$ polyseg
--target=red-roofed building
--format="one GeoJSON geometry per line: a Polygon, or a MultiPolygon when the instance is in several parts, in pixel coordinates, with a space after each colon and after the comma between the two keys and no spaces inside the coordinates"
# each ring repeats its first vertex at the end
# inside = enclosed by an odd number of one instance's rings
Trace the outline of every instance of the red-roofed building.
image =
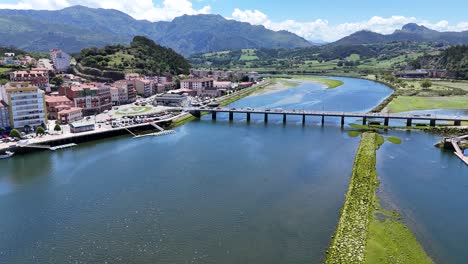
{"type": "Polygon", "coordinates": [[[48,118],[54,120],[58,119],[58,112],[65,109],[70,108],[74,106],[73,102],[65,96],[45,96],[46,107],[47,107],[48,118]]]}
{"type": "Polygon", "coordinates": [[[49,88],[49,75],[47,70],[39,69],[35,69],[33,70],[27,70],[15,71],[10,73],[10,81],[15,82],[28,82],[34,86],[36,86],[44,90],[50,89],[49,88]]]}
{"type": "Polygon", "coordinates": [[[106,110],[112,110],[112,104],[110,86],[100,83],[90,83],[85,85],[73,86],[61,87],[59,90],[59,94],[67,97],[73,101],[75,107],[83,108],[83,115],[91,115],[98,114],[106,110]]]}
{"type": "Polygon", "coordinates": [[[62,124],[68,124],[82,119],[82,108],[74,107],[69,107],[69,108],[61,110],[62,111],[58,112],[58,121],[62,124]]]}

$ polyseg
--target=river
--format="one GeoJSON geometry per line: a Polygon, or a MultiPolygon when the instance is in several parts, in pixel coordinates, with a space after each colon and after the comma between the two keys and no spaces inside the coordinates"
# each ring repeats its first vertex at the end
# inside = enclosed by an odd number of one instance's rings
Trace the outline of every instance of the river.
{"type": "MultiPolygon", "coordinates": [[[[150,137],[135,139],[124,137],[86,143],[72,149],[53,152],[38,152],[0,161],[0,263],[172,263],[318,263],[323,259],[335,228],[344,199],[359,138],[353,138],[340,128],[338,119],[328,118],[323,128],[318,118],[308,118],[306,127],[300,124],[300,118],[290,118],[285,126],[280,117],[270,117],[268,125],[263,124],[263,116],[253,116],[249,125],[241,114],[230,124],[226,115],[219,115],[217,121],[211,121],[209,115],[178,128],[176,134],[155,138],[150,137]]],[[[445,246],[447,237],[457,233],[459,246],[468,244],[466,215],[467,210],[466,194],[468,178],[464,167],[449,153],[441,153],[430,145],[438,138],[425,134],[406,134],[403,145],[384,145],[379,153],[379,165],[385,196],[410,218],[418,236],[434,242],[423,244],[441,258],[457,255],[450,263],[466,258],[466,253],[455,246],[445,246]],[[446,230],[441,231],[433,216],[440,213],[449,220],[446,230]],[[415,164],[426,165],[420,174],[408,164],[407,159],[416,160],[415,164]],[[430,195],[431,190],[439,190],[438,195],[451,193],[441,198],[430,195]],[[417,148],[425,149],[417,155],[412,155],[417,148]],[[456,182],[446,174],[454,175],[456,182]],[[444,185],[435,180],[442,178],[444,185]]],[[[306,82],[297,87],[271,93],[257,94],[233,103],[232,107],[251,107],[318,110],[363,111],[371,109],[391,93],[390,89],[378,83],[358,79],[338,78],[345,81],[345,85],[329,91],[319,84],[306,82]]]]}

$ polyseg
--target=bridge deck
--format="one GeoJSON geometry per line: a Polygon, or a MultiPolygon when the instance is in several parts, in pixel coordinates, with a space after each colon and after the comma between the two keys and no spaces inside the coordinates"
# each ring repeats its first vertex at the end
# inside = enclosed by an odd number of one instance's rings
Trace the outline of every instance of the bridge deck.
{"type": "Polygon", "coordinates": [[[257,114],[268,114],[295,115],[299,116],[303,115],[310,116],[320,116],[343,117],[372,118],[377,118],[402,119],[425,120],[432,121],[430,120],[443,121],[451,121],[468,122],[468,116],[455,116],[433,115],[402,114],[367,113],[349,112],[327,111],[294,110],[263,109],[259,109],[217,108],[184,108],[185,111],[190,112],[230,113],[241,113],[248,114],[246,113],[257,114]]]}

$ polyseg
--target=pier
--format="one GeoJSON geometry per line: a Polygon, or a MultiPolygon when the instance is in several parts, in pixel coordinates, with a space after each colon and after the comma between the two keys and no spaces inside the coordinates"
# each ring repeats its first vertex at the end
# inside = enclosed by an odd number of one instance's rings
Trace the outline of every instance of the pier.
{"type": "Polygon", "coordinates": [[[452,122],[454,126],[461,126],[462,122],[468,122],[468,116],[416,115],[418,114],[397,114],[375,113],[340,112],[334,111],[320,111],[298,110],[261,109],[245,108],[223,108],[219,107],[215,108],[195,107],[193,108],[185,108],[182,110],[189,112],[196,117],[200,117],[202,112],[211,114],[213,120],[216,120],[217,113],[228,113],[230,122],[234,119],[234,114],[245,114],[248,122],[251,118],[251,114],[255,114],[264,115],[264,121],[268,122],[269,115],[282,115],[283,124],[287,122],[287,116],[302,116],[302,123],[305,124],[306,120],[305,116],[316,116],[321,117],[321,123],[324,124],[326,117],[337,117],[341,118],[341,126],[344,126],[345,122],[345,118],[362,118],[362,125],[367,125],[369,120],[381,120],[385,126],[389,126],[391,120],[402,120],[406,121],[406,126],[411,127],[415,121],[429,121],[429,126],[433,127],[437,125],[437,122],[452,122]]]}
{"type": "Polygon", "coordinates": [[[460,149],[459,143],[466,139],[468,139],[468,135],[464,135],[466,136],[462,136],[453,138],[445,139],[445,142],[449,141],[455,151],[454,154],[458,157],[467,165],[468,165],[468,157],[464,155],[464,153],[461,148],[460,149]]]}

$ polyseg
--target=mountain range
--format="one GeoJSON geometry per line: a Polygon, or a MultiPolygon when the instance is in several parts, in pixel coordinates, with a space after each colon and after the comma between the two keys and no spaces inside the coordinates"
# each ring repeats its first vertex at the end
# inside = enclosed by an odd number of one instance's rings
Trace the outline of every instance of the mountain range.
{"type": "MultiPolygon", "coordinates": [[[[28,51],[46,51],[58,47],[68,52],[74,53],[91,46],[100,47],[113,44],[129,44],[135,36],[146,36],[161,45],[170,48],[187,57],[193,54],[227,50],[234,50],[250,48],[254,49],[303,48],[327,44],[310,42],[305,39],[287,31],[273,31],[257,25],[226,19],[219,15],[183,15],[169,22],[150,22],[146,20],[137,20],[122,12],[111,9],[98,9],[81,6],[74,6],[59,10],[52,11],[42,10],[18,10],[0,9],[0,46],[12,46],[28,51]]],[[[345,45],[385,43],[399,41],[428,42],[435,42],[447,44],[468,44],[468,31],[458,32],[440,32],[412,23],[406,25],[400,30],[388,35],[376,33],[371,31],[359,31],[328,45],[341,46],[345,45]]]]}
{"type": "Polygon", "coordinates": [[[468,44],[468,31],[456,32],[441,32],[427,28],[427,27],[411,23],[410,23],[403,26],[401,30],[397,30],[393,33],[387,35],[365,30],[356,32],[333,43],[333,45],[343,45],[366,44],[386,43],[395,41],[432,42],[437,42],[447,44],[468,44]]]}
{"type": "Polygon", "coordinates": [[[68,52],[78,52],[83,48],[91,46],[102,47],[109,44],[127,44],[137,35],[146,36],[155,41],[159,44],[170,48],[185,56],[196,53],[245,48],[292,48],[309,47],[313,44],[295,34],[285,31],[273,31],[261,26],[256,26],[246,23],[226,19],[219,15],[198,15],[190,16],[186,15],[176,18],[170,22],[151,22],[144,20],[137,20],[122,12],[110,9],[97,9],[80,6],[75,6],[54,11],[38,10],[16,10],[0,9],[0,46],[12,46],[29,51],[47,51],[57,46],[68,52]]]}

